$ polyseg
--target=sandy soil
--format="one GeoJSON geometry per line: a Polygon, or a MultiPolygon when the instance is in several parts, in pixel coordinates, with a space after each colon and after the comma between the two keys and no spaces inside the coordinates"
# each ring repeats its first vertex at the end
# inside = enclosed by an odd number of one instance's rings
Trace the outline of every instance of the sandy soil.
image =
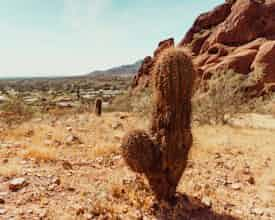
{"type": "Polygon", "coordinates": [[[261,219],[275,219],[275,137],[273,129],[254,128],[250,126],[234,127],[225,126],[221,127],[193,127],[194,142],[187,168],[180,183],[175,203],[171,204],[156,204],[145,179],[133,173],[126,167],[119,153],[119,144],[124,133],[130,129],[147,127],[148,122],[134,115],[123,113],[108,113],[99,118],[91,114],[84,114],[34,119],[21,125],[9,128],[0,123],[0,219],[18,220],[25,219],[123,219],[261,219]],[[16,191],[10,189],[11,181],[21,178],[25,181],[16,191]]]}

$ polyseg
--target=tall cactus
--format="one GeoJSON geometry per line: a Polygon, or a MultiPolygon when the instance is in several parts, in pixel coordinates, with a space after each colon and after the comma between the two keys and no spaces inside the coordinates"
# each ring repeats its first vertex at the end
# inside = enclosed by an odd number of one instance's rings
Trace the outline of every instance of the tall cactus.
{"type": "Polygon", "coordinates": [[[155,64],[152,72],[153,80],[153,89],[154,95],[150,134],[148,134],[144,131],[132,131],[125,135],[121,146],[124,159],[133,171],[145,174],[153,191],[158,199],[170,199],[174,194],[179,181],[186,166],[187,159],[189,150],[192,144],[191,123],[191,96],[195,72],[193,66],[191,59],[182,49],[172,48],[164,51],[155,64]]]}

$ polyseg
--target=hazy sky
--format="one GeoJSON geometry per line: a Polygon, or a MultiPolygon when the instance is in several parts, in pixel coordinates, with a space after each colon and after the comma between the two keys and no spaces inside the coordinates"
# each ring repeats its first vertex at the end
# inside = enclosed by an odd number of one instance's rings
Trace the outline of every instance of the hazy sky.
{"type": "Polygon", "coordinates": [[[118,65],[132,63],[139,59],[151,54],[160,40],[171,37],[175,38],[177,42],[181,39],[192,24],[197,15],[210,9],[225,1],[221,0],[0,0],[0,77],[22,76],[65,75],[83,74],[96,69],[103,69],[118,65]]]}

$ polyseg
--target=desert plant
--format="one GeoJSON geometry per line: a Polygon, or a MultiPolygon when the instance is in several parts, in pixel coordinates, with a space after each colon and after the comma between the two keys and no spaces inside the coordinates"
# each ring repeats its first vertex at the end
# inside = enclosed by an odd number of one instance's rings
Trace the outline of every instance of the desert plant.
{"type": "Polygon", "coordinates": [[[139,91],[131,97],[130,103],[132,111],[133,112],[137,114],[141,117],[143,117],[148,118],[148,117],[152,112],[153,108],[152,103],[152,92],[150,88],[144,88],[144,89],[139,91]]]}
{"type": "Polygon", "coordinates": [[[132,95],[131,97],[130,91],[125,91],[125,92],[113,98],[110,103],[108,107],[108,108],[105,109],[105,111],[114,112],[132,112],[133,110],[132,106],[131,105],[132,95]]]}
{"type": "Polygon", "coordinates": [[[197,90],[196,90],[192,99],[193,109],[193,120],[201,124],[226,124],[228,118],[231,118],[234,114],[239,113],[246,110],[245,108],[245,104],[247,101],[245,93],[245,89],[247,80],[246,76],[238,74],[231,70],[215,73],[208,81],[204,81],[199,85],[197,90]]]}
{"type": "Polygon", "coordinates": [[[97,116],[101,116],[102,110],[102,99],[98,98],[97,100],[96,98],[95,105],[95,113],[97,116]]]}
{"type": "Polygon", "coordinates": [[[8,124],[17,123],[25,121],[30,119],[34,116],[35,110],[33,107],[26,105],[22,97],[18,96],[10,96],[8,102],[6,102],[0,106],[1,111],[8,113],[8,114],[5,115],[10,115],[11,117],[8,116],[4,118],[4,121],[8,124]]]}
{"type": "Polygon", "coordinates": [[[133,94],[130,90],[125,92],[122,94],[115,97],[111,102],[106,111],[115,112],[131,112],[137,114],[142,117],[148,117],[152,111],[152,103],[151,101],[152,97],[152,93],[149,87],[136,92],[133,94]]]}
{"type": "Polygon", "coordinates": [[[191,124],[191,96],[194,77],[194,68],[191,60],[182,49],[173,48],[165,50],[159,58],[154,67],[152,72],[153,80],[153,108],[150,132],[148,133],[139,130],[131,131],[124,136],[121,147],[122,149],[122,154],[126,162],[133,171],[145,174],[153,191],[158,199],[168,200],[172,198],[176,190],[176,188],[186,166],[188,153],[192,143],[191,124]]]}

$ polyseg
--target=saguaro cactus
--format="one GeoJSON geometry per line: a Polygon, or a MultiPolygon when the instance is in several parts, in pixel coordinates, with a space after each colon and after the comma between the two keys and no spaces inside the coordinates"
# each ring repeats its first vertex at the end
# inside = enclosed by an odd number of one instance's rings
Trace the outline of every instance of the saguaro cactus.
{"type": "Polygon", "coordinates": [[[97,116],[101,116],[102,112],[102,99],[98,98],[97,100],[96,98],[95,105],[95,113],[97,116]]]}
{"type": "Polygon", "coordinates": [[[144,131],[130,131],[123,139],[121,147],[123,156],[126,162],[133,171],[145,174],[153,191],[158,199],[169,199],[174,195],[176,188],[186,166],[188,154],[190,148],[192,144],[191,123],[191,95],[195,72],[193,66],[191,59],[182,49],[174,48],[165,50],[155,64],[152,72],[153,78],[153,91],[154,95],[153,106],[153,110],[151,122],[151,126],[149,134],[144,131]]]}

